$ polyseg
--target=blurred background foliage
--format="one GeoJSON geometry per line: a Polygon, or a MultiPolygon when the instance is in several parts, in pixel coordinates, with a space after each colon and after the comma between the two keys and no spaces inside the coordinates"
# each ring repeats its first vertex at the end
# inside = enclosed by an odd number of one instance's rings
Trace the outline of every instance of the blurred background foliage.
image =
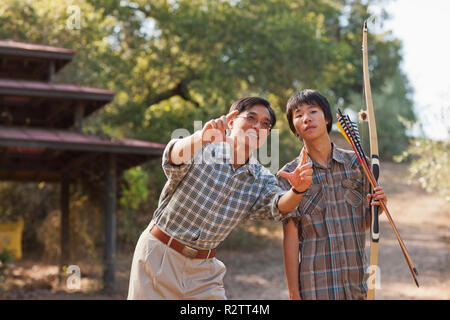
{"type": "Polygon", "coordinates": [[[438,194],[444,196],[450,203],[450,164],[449,160],[450,148],[450,141],[435,141],[421,138],[411,139],[411,145],[400,155],[394,157],[394,160],[398,162],[406,161],[410,162],[409,170],[409,180],[418,180],[423,188],[428,192],[438,194]]]}
{"type": "MultiPolygon", "coordinates": [[[[372,14],[371,7],[382,8],[386,1],[338,0],[145,0],[107,0],[103,1],[85,0],[3,0],[0,6],[0,38],[76,49],[75,59],[57,75],[55,81],[74,83],[114,90],[116,94],[114,101],[88,119],[84,128],[85,133],[102,132],[113,137],[128,137],[167,143],[176,128],[185,128],[192,134],[195,120],[204,122],[227,112],[232,102],[241,96],[258,95],[269,99],[276,112],[278,121],[276,127],[280,134],[280,167],[297,155],[301,145],[290,131],[284,115],[287,98],[294,92],[306,88],[317,89],[327,96],[334,110],[338,106],[358,111],[364,107],[361,45],[363,21],[372,14]],[[79,29],[69,29],[65,23],[72,13],[68,9],[72,4],[80,8],[81,22],[79,29]]],[[[404,123],[416,121],[411,97],[412,91],[400,66],[402,43],[387,32],[369,33],[369,50],[371,79],[382,159],[387,160],[407,149],[409,137],[404,123]]],[[[24,240],[35,252],[49,251],[52,241],[39,239],[38,234],[51,228],[58,228],[58,206],[59,186],[50,184],[22,184],[2,182],[0,186],[0,220],[24,218],[26,222],[24,240]]],[[[118,217],[118,244],[131,249],[156,207],[165,179],[158,160],[127,171],[120,181],[118,217]]],[[[102,189],[84,185],[85,198],[73,188],[71,219],[78,220],[72,224],[76,229],[74,243],[87,252],[93,251],[102,238],[94,230],[101,229],[102,210],[94,208],[102,189]]],[[[389,16],[382,9],[378,15],[380,25],[389,16]]],[[[367,133],[366,123],[360,128],[364,137],[367,133]]]]}

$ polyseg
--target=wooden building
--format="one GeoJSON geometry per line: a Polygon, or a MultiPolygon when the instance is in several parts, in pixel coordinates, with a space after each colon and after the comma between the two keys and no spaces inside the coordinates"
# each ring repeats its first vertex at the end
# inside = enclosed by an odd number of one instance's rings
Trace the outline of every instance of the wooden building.
{"type": "Polygon", "coordinates": [[[55,182],[61,184],[61,265],[69,265],[69,185],[81,179],[88,179],[94,173],[104,179],[104,233],[105,237],[104,250],[104,288],[108,291],[114,291],[114,267],[116,232],[116,197],[118,176],[125,170],[155,158],[160,158],[165,146],[161,144],[133,139],[111,139],[82,133],[83,119],[113,100],[115,93],[112,91],[71,84],[52,83],[55,74],[73,59],[75,52],[69,49],[4,40],[0,40],[0,180],[31,182],[55,182]]]}

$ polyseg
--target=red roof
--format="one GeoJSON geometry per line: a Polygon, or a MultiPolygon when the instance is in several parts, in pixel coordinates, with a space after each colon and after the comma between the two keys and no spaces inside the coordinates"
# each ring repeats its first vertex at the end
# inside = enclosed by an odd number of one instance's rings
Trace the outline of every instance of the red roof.
{"type": "Polygon", "coordinates": [[[10,147],[9,146],[29,148],[38,148],[59,149],[106,152],[117,153],[150,154],[161,154],[166,145],[153,142],[126,138],[112,140],[96,136],[87,135],[75,132],[59,130],[52,130],[31,128],[19,127],[0,127],[0,146],[10,147]]]}
{"type": "Polygon", "coordinates": [[[30,51],[59,53],[74,55],[76,51],[69,49],[51,46],[45,45],[25,43],[23,42],[19,42],[11,40],[0,40],[0,48],[11,49],[20,49],[26,51],[30,51]]]}
{"type": "MultiPolygon", "coordinates": [[[[86,87],[78,85],[70,84],[50,83],[34,81],[0,79],[0,93],[10,93],[1,91],[14,90],[19,92],[24,95],[31,96],[39,92],[46,92],[49,96],[54,95],[61,95],[61,93],[77,94],[81,93],[86,95],[93,94],[97,96],[102,95],[111,100],[116,93],[113,91],[102,89],[86,87]]],[[[79,97],[78,95],[73,97],[79,97]]]]}

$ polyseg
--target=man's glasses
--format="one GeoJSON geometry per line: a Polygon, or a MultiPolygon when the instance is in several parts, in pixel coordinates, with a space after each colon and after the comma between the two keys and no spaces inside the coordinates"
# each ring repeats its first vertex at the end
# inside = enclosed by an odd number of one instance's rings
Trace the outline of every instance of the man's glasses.
{"type": "Polygon", "coordinates": [[[271,122],[270,122],[266,120],[261,121],[259,120],[254,116],[250,114],[246,115],[248,116],[236,116],[236,118],[242,118],[244,119],[253,126],[255,126],[258,124],[260,124],[260,126],[262,129],[271,130],[272,125],[271,122]]]}

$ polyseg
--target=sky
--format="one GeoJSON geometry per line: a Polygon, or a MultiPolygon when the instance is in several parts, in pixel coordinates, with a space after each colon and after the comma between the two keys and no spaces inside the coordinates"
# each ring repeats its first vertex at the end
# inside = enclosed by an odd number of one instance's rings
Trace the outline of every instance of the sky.
{"type": "MultiPolygon", "coordinates": [[[[431,139],[446,140],[450,139],[450,80],[450,0],[395,0],[385,6],[391,18],[382,25],[381,30],[392,30],[393,35],[403,41],[403,58],[402,69],[407,75],[414,90],[413,99],[415,112],[423,124],[423,129],[426,137],[431,139]]],[[[414,135],[418,134],[418,130],[413,130],[414,135]]]]}

